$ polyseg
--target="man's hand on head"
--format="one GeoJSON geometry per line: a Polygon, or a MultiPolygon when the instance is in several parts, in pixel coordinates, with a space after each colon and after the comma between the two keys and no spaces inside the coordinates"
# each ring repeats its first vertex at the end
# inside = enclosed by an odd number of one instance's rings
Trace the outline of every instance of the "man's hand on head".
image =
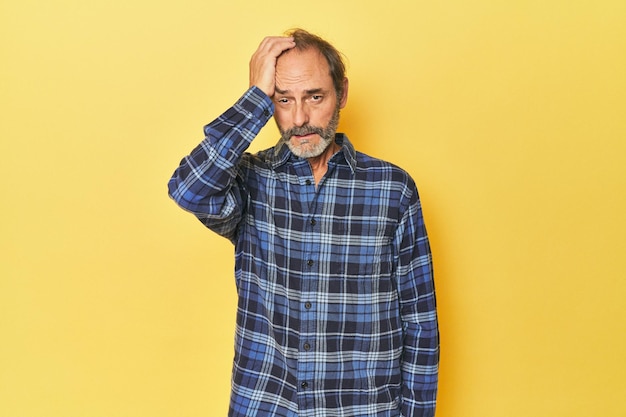
{"type": "Polygon", "coordinates": [[[275,86],[275,78],[277,58],[285,51],[295,47],[295,43],[292,37],[266,37],[261,43],[256,51],[253,55],[250,61],[250,87],[255,86],[259,88],[270,97],[274,96],[275,86]]]}

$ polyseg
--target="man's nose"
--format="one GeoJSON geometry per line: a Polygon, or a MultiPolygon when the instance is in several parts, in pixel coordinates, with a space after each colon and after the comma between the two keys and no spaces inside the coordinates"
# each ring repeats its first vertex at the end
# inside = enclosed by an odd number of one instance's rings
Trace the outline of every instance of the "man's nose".
{"type": "Polygon", "coordinates": [[[304,103],[299,103],[294,106],[293,113],[293,121],[294,125],[299,127],[303,126],[307,124],[309,120],[309,115],[307,107],[304,103]]]}

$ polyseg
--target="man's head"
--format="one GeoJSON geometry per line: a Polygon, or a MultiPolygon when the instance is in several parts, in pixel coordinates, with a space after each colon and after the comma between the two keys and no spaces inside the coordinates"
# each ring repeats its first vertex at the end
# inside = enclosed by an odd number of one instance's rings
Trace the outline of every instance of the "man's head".
{"type": "Polygon", "coordinates": [[[339,110],[344,107],[347,101],[348,80],[345,76],[345,67],[340,54],[332,45],[317,36],[299,29],[287,34],[293,37],[296,44],[294,48],[284,52],[277,60],[276,69],[276,83],[274,99],[276,109],[275,118],[283,139],[295,155],[305,158],[314,158],[322,154],[334,140],[339,118],[339,110]]]}

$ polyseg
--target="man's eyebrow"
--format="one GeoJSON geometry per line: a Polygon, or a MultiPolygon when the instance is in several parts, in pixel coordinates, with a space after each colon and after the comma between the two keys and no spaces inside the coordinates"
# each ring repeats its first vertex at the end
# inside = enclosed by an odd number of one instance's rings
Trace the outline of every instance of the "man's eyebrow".
{"type": "MultiPolygon", "coordinates": [[[[315,88],[313,89],[305,90],[305,93],[309,95],[317,94],[325,92],[323,88],[315,88]]],[[[276,87],[275,88],[275,93],[277,93],[283,95],[288,94],[289,92],[289,90],[282,90],[276,87]]]]}

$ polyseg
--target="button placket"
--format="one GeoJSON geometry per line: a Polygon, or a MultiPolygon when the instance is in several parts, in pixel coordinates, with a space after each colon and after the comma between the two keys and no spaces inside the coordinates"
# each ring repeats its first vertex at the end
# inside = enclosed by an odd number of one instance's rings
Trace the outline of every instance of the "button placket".
{"type": "Polygon", "coordinates": [[[314,179],[304,177],[304,181],[299,184],[306,186],[301,189],[301,197],[308,202],[308,212],[303,213],[302,233],[306,235],[302,242],[302,267],[303,279],[301,288],[303,299],[300,304],[301,312],[301,332],[299,341],[298,370],[299,389],[301,393],[299,400],[304,411],[312,406],[310,390],[313,386],[313,382],[316,366],[313,362],[314,358],[312,353],[315,349],[316,312],[313,305],[318,285],[318,279],[317,274],[320,244],[318,235],[319,231],[318,213],[317,208],[319,195],[314,192],[314,179]]]}

